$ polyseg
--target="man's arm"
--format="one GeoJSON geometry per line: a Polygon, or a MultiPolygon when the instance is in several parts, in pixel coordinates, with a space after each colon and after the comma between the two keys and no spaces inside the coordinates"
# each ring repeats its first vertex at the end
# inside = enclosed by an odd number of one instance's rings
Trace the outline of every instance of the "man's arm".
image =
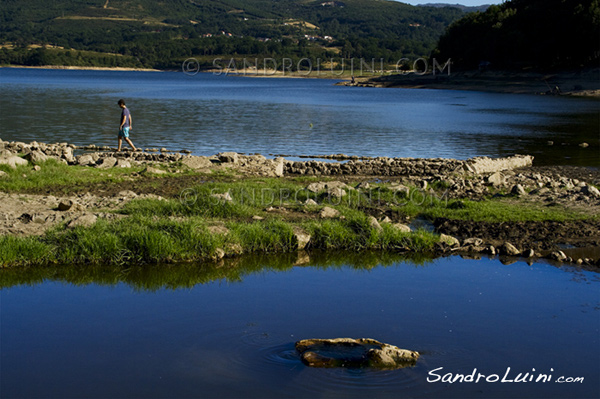
{"type": "Polygon", "coordinates": [[[132,128],[132,118],[130,113],[129,115],[129,127],[131,131],[132,128]]]}

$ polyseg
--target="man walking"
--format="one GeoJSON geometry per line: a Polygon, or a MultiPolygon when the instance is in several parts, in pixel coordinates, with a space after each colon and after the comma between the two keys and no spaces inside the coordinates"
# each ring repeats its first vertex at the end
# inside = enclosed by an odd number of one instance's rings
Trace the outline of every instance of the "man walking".
{"type": "Polygon", "coordinates": [[[119,131],[118,136],[118,147],[117,151],[121,151],[122,142],[123,138],[132,148],[134,152],[137,149],[129,138],[129,132],[132,128],[132,120],[130,112],[126,105],[124,100],[120,99],[118,102],[119,107],[122,109],[119,131]]]}

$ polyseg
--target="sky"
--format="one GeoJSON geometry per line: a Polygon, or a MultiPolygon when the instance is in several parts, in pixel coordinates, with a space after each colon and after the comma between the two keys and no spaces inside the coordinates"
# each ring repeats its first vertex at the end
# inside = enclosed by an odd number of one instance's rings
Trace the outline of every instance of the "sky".
{"type": "Polygon", "coordinates": [[[498,0],[396,0],[413,5],[431,3],[440,3],[457,4],[461,4],[467,6],[477,6],[487,4],[499,4],[504,1],[498,0]]]}

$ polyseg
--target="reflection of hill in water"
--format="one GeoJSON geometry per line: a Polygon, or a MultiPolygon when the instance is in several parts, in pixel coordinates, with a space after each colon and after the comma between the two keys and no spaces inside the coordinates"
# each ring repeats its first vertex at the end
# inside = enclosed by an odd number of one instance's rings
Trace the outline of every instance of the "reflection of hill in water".
{"type": "Polygon", "coordinates": [[[126,284],[137,290],[148,291],[168,289],[190,288],[199,284],[205,284],[221,280],[231,282],[242,281],[244,277],[256,273],[289,270],[294,267],[314,267],[323,269],[336,268],[348,268],[360,270],[368,270],[381,266],[389,266],[399,263],[403,263],[415,266],[421,266],[432,260],[422,253],[411,257],[402,254],[371,252],[361,253],[339,252],[311,252],[310,254],[301,252],[277,255],[255,255],[223,260],[217,263],[204,263],[149,265],[132,267],[95,265],[85,266],[59,265],[47,267],[33,267],[0,269],[0,287],[5,288],[22,285],[34,285],[47,281],[55,281],[78,285],[87,285],[91,284],[108,285],[126,284]]]}

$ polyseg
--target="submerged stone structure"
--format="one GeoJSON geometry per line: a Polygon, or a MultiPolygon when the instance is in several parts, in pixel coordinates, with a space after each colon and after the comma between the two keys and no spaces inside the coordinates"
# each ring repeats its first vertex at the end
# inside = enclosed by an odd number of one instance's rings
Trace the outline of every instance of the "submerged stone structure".
{"type": "Polygon", "coordinates": [[[337,338],[333,339],[309,339],[298,341],[295,345],[296,349],[301,356],[302,362],[308,366],[312,367],[331,368],[336,367],[357,368],[396,369],[414,366],[419,356],[418,352],[399,348],[395,346],[383,343],[371,338],[337,338]]]}

